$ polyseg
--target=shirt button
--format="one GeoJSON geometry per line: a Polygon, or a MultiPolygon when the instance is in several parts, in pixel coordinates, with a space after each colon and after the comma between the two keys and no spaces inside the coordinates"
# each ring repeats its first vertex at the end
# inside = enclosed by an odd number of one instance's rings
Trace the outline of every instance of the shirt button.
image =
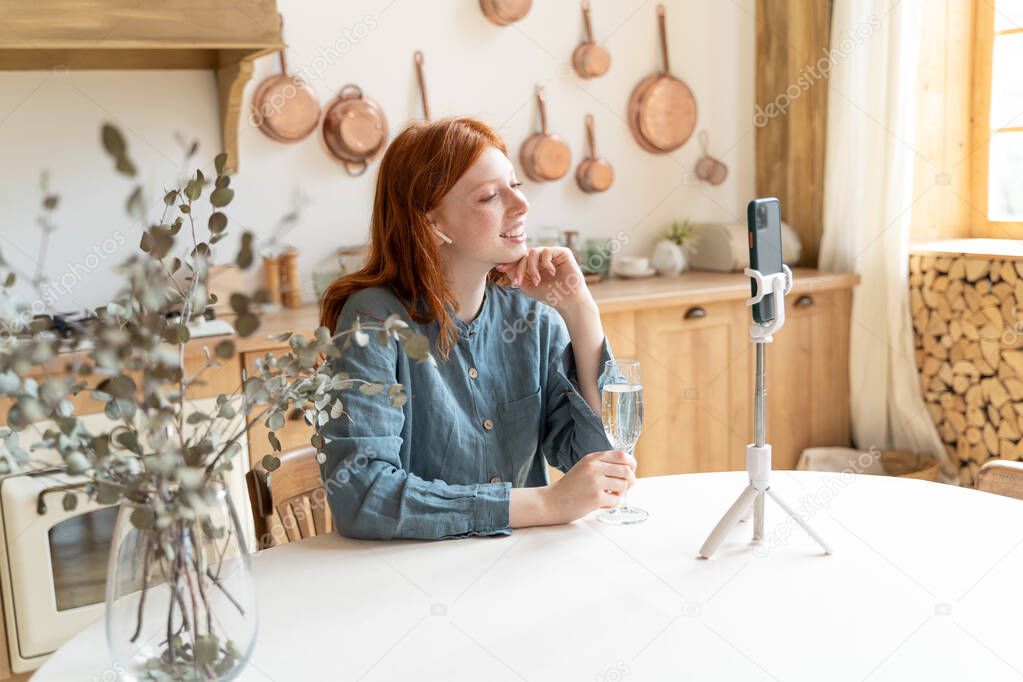
{"type": "Polygon", "coordinates": [[[473,379],[477,378],[478,374],[478,372],[476,368],[469,368],[468,372],[468,376],[473,379]]]}
{"type": "Polygon", "coordinates": [[[501,477],[497,475],[495,475],[490,478],[490,483],[494,484],[499,483],[503,482],[502,481],[501,477]]]}
{"type": "Polygon", "coordinates": [[[489,419],[486,419],[483,423],[483,425],[484,429],[488,430],[488,431],[493,429],[494,425],[493,421],[489,419]]]}

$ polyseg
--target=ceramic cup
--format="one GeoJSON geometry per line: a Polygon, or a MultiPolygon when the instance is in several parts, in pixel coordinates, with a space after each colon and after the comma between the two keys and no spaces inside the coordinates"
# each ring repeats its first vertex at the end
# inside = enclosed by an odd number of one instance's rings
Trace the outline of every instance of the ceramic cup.
{"type": "Polygon", "coordinates": [[[642,274],[649,271],[649,258],[636,256],[619,256],[617,259],[617,269],[621,272],[628,274],[642,274]]]}

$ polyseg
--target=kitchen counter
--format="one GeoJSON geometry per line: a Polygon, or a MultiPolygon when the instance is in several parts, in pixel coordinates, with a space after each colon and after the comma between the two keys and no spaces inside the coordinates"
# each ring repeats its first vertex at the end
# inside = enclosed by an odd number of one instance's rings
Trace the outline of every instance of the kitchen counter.
{"type": "MultiPolygon", "coordinates": [[[[602,314],[649,309],[669,306],[745,299],[750,295],[749,278],[738,272],[690,271],[674,277],[653,277],[642,279],[613,278],[589,286],[590,290],[602,314]]],[[[290,331],[310,336],[319,323],[319,310],[316,304],[308,304],[298,308],[263,313],[263,326],[249,338],[237,340],[239,350],[248,351],[278,348],[285,344],[270,341],[267,337],[290,331]]],[[[856,274],[824,272],[808,268],[794,268],[793,294],[812,293],[852,287],[860,281],[856,274]]]]}

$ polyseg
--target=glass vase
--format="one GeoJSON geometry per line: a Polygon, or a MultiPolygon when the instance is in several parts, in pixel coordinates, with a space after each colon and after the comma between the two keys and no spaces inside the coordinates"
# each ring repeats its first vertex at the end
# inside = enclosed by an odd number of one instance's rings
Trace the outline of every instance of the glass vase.
{"type": "Polygon", "coordinates": [[[226,490],[215,490],[202,497],[197,492],[182,493],[159,513],[151,504],[121,502],[111,546],[106,593],[106,632],[114,667],[128,680],[231,680],[237,676],[249,660],[257,633],[257,614],[250,559],[234,507],[226,490]]]}

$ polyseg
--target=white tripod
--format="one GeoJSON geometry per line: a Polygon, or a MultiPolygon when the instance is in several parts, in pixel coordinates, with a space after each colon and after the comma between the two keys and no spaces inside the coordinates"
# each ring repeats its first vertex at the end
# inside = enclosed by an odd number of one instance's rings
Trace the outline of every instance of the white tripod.
{"type": "Polygon", "coordinates": [[[699,554],[700,558],[710,558],[728,534],[741,519],[748,518],[748,513],[752,505],[754,517],[753,541],[757,543],[763,539],[765,494],[769,496],[821,546],[826,554],[832,553],[829,545],[769,487],[769,479],[771,468],[771,446],[765,442],[766,422],[765,354],[764,345],[772,341],[773,334],[783,326],[785,320],[784,297],[792,287],[792,274],[789,268],[783,265],[783,272],[764,276],[759,271],[746,268],[743,273],[755,280],[757,293],[746,301],[748,307],[768,297],[773,301],[775,318],[767,324],[753,323],[748,330],[756,351],[756,364],[754,406],[754,429],[755,443],[746,445],[746,462],[750,482],[716,525],[701,548],[699,554]]]}

